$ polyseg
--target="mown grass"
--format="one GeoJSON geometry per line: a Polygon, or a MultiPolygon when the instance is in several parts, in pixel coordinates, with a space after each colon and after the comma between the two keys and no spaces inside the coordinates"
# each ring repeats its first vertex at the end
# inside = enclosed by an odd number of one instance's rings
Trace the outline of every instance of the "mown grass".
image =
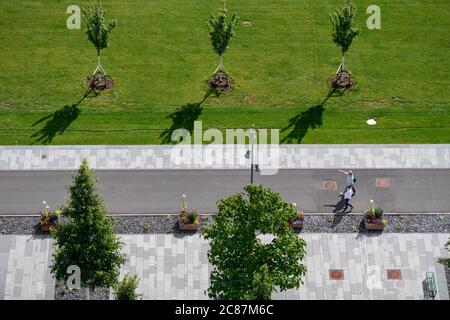
{"type": "MultiPolygon", "coordinates": [[[[280,128],[284,143],[450,143],[450,101],[448,92],[450,63],[450,21],[448,17],[450,2],[444,0],[376,1],[382,11],[382,30],[366,29],[366,9],[372,1],[355,1],[358,10],[357,21],[362,30],[349,52],[348,63],[359,85],[354,91],[330,98],[322,108],[317,107],[328,92],[327,79],[334,73],[340,62],[339,49],[331,42],[329,12],[344,1],[286,0],[227,1],[229,9],[237,11],[240,21],[252,21],[252,27],[239,26],[225,58],[225,66],[236,82],[234,92],[216,97],[212,95],[189,117],[189,110],[173,115],[183,106],[200,103],[207,89],[205,81],[218,64],[209,44],[206,21],[211,11],[216,11],[221,1],[187,0],[111,0],[103,2],[109,17],[118,19],[118,25],[111,37],[111,47],[103,52],[103,65],[116,82],[115,90],[86,98],[79,106],[80,114],[67,113],[63,107],[75,104],[83,94],[85,80],[95,67],[96,55],[83,30],[69,30],[65,27],[67,2],[52,0],[19,0],[0,3],[0,132],[0,144],[161,144],[170,128],[178,127],[174,119],[189,118],[181,124],[189,126],[194,119],[203,121],[203,128],[246,128],[253,124],[259,128],[280,128]],[[365,121],[373,116],[378,119],[378,125],[370,128],[365,121]]],[[[88,1],[79,1],[84,6],[88,1]]]]}

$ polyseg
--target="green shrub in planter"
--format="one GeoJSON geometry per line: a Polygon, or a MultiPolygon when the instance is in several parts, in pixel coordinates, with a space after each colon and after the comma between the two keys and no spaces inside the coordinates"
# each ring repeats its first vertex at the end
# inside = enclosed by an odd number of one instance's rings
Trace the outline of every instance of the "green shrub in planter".
{"type": "Polygon", "coordinates": [[[194,209],[188,216],[189,223],[193,224],[195,224],[193,223],[198,224],[198,214],[194,209]]]}
{"type": "Polygon", "coordinates": [[[58,221],[60,217],[61,213],[61,211],[60,210],[56,210],[52,212],[51,212],[49,216],[49,220],[53,223],[58,221]]]}
{"type": "Polygon", "coordinates": [[[139,285],[139,280],[136,275],[132,276],[129,274],[127,274],[122,281],[121,281],[116,285],[115,290],[115,296],[116,300],[138,300],[142,299],[142,295],[137,293],[136,294],[136,290],[139,285]]]}
{"type": "Polygon", "coordinates": [[[384,214],[384,210],[378,207],[374,209],[374,214],[376,218],[382,218],[384,214]]]}

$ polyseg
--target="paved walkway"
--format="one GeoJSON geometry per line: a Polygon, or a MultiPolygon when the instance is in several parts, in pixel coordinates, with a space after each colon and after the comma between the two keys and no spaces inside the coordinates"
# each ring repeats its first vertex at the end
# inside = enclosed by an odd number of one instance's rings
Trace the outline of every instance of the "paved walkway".
{"type": "Polygon", "coordinates": [[[46,300],[54,298],[55,287],[55,283],[50,274],[49,267],[51,261],[52,245],[52,241],[49,237],[43,238],[35,238],[32,236],[0,236],[0,300],[8,300],[12,299],[21,300],[46,300]]]}
{"type": "MultiPolygon", "coordinates": [[[[178,152],[181,147],[177,147],[165,145],[148,145],[144,146],[0,146],[0,170],[73,170],[78,168],[82,158],[88,158],[92,168],[106,170],[161,169],[244,169],[249,167],[249,161],[244,156],[249,147],[245,145],[224,145],[196,146],[186,146],[183,154],[178,152]]],[[[450,145],[282,145],[268,149],[266,145],[261,145],[259,151],[255,151],[255,157],[263,170],[273,167],[277,167],[281,169],[340,168],[370,169],[385,168],[450,168],[450,145]]]]}
{"type": "MultiPolygon", "coordinates": [[[[437,262],[438,257],[448,256],[448,252],[443,246],[449,238],[450,234],[384,234],[377,236],[363,236],[355,234],[301,234],[307,243],[307,255],[306,262],[308,269],[304,285],[298,290],[291,290],[273,295],[275,299],[360,299],[364,300],[383,299],[424,299],[424,291],[422,285],[426,272],[435,272],[438,286],[438,294],[436,299],[449,299],[447,285],[443,266],[437,262]],[[387,269],[399,269],[401,276],[399,280],[387,280],[387,269]],[[330,280],[330,269],[343,270],[343,278],[339,280],[330,280]]],[[[144,299],[207,299],[206,291],[208,287],[210,266],[207,261],[208,243],[199,235],[186,235],[160,234],[158,235],[126,235],[122,236],[129,259],[122,269],[122,275],[130,272],[141,277],[139,291],[144,294],[144,299]]],[[[0,236],[0,299],[51,299],[54,295],[54,282],[50,277],[48,266],[51,260],[50,239],[35,239],[30,236],[0,236]]]]}
{"type": "MultiPolygon", "coordinates": [[[[181,195],[186,193],[189,207],[198,209],[201,214],[217,213],[217,201],[239,191],[250,182],[250,170],[142,170],[110,171],[101,170],[95,172],[98,179],[98,189],[106,204],[109,214],[173,214],[179,211],[181,204],[181,195]]],[[[355,170],[357,195],[351,202],[354,214],[365,212],[371,198],[388,213],[449,213],[450,179],[450,170],[442,169],[376,169],[374,170],[355,170]]],[[[254,182],[262,184],[281,194],[285,201],[294,202],[306,213],[330,214],[342,211],[345,202],[338,195],[345,187],[346,176],[336,170],[313,169],[299,170],[279,170],[277,175],[264,176],[255,173],[254,182]]],[[[67,186],[71,184],[72,172],[68,171],[8,171],[0,172],[0,215],[38,214],[42,208],[42,201],[46,200],[50,207],[54,209],[65,203],[68,194],[67,186]]]]}

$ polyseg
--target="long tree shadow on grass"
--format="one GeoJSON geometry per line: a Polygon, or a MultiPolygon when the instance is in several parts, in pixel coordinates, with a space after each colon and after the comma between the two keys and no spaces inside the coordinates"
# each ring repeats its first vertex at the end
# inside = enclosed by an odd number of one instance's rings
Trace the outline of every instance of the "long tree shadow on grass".
{"type": "Polygon", "coordinates": [[[71,105],[67,105],[55,111],[54,113],[44,117],[35,122],[32,126],[34,127],[44,122],[45,122],[44,126],[33,134],[31,137],[36,139],[36,142],[44,144],[50,144],[53,140],[56,135],[60,135],[64,133],[69,126],[75,121],[81,112],[78,106],[91,92],[91,90],[88,90],[77,103],[71,105]]]}
{"type": "Polygon", "coordinates": [[[283,132],[290,131],[282,140],[283,143],[301,143],[303,139],[307,133],[310,129],[314,129],[322,126],[323,122],[323,118],[324,106],[327,101],[333,94],[337,93],[342,96],[343,92],[338,92],[334,89],[330,89],[327,94],[323,101],[319,104],[311,107],[307,110],[295,116],[289,120],[289,125],[281,130],[283,132]]]}
{"type": "Polygon", "coordinates": [[[187,104],[182,106],[174,112],[167,116],[167,118],[172,120],[172,124],[170,128],[166,129],[160,134],[160,138],[163,143],[168,144],[174,144],[177,142],[172,139],[173,132],[178,129],[186,129],[191,135],[194,129],[194,123],[200,116],[203,110],[201,106],[213,92],[217,97],[220,93],[218,91],[212,90],[208,90],[200,102],[192,103],[187,104]]]}

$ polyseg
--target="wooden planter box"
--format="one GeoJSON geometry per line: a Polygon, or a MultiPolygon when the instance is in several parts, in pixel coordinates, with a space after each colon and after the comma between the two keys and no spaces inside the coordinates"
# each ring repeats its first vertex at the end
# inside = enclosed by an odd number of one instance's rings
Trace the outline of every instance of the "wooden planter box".
{"type": "Polygon", "coordinates": [[[303,211],[299,211],[298,214],[298,220],[293,221],[289,221],[289,226],[293,228],[294,229],[301,229],[303,228],[304,220],[304,215],[303,211]]]}
{"type": "Polygon", "coordinates": [[[41,231],[44,232],[49,232],[50,230],[51,223],[43,223],[45,224],[40,224],[41,231]]]}
{"type": "Polygon", "coordinates": [[[302,229],[303,227],[304,222],[302,221],[297,221],[289,223],[289,226],[294,229],[302,229]]]}
{"type": "Polygon", "coordinates": [[[181,221],[179,221],[179,230],[182,231],[196,231],[198,228],[198,224],[186,224],[181,221]]]}
{"type": "Polygon", "coordinates": [[[365,229],[368,230],[384,231],[385,225],[381,223],[371,223],[364,220],[365,229]]]}
{"type": "Polygon", "coordinates": [[[53,228],[57,228],[58,226],[58,224],[54,224],[50,222],[42,224],[40,224],[41,231],[44,232],[50,232],[50,229],[53,228]]]}

